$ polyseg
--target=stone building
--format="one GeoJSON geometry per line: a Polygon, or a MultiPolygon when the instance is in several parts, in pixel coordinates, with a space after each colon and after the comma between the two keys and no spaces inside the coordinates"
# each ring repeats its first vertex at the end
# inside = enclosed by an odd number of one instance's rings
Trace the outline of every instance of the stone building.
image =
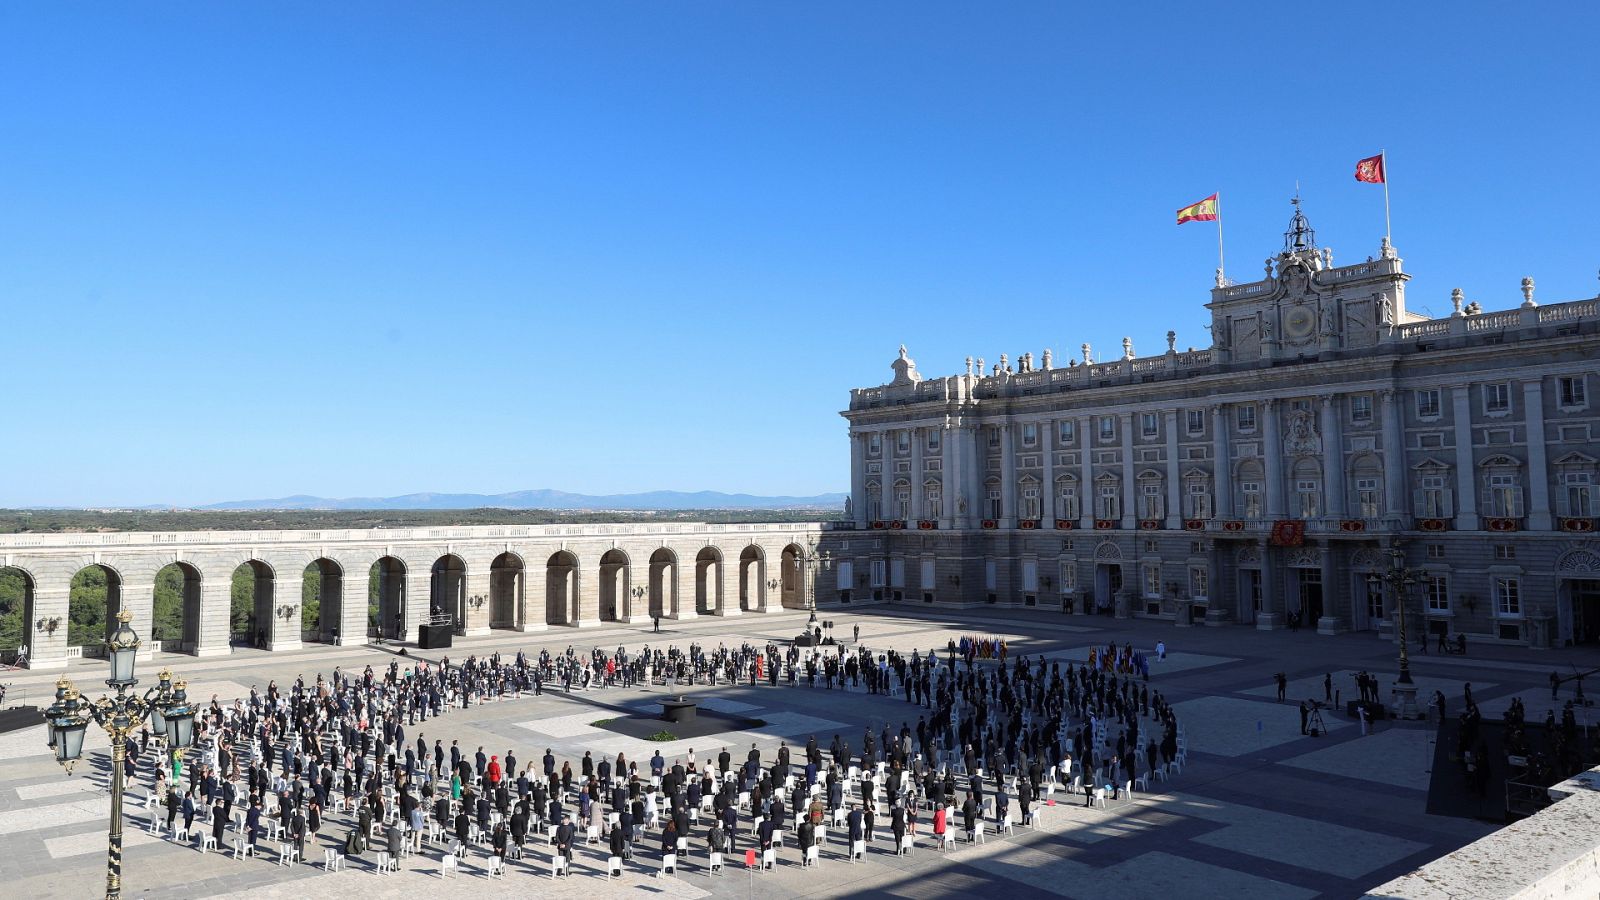
{"type": "Polygon", "coordinates": [[[1600,333],[1600,298],[1540,306],[1529,277],[1514,308],[1491,312],[1454,291],[1450,315],[1432,320],[1408,309],[1403,263],[1385,238],[1376,257],[1337,267],[1296,203],[1282,250],[1266,260],[1263,279],[1238,285],[1219,278],[1209,297],[1211,347],[1181,351],[1169,330],[1164,353],[1139,357],[1126,337],[1114,361],[1097,361],[1086,343],[1080,360],[1002,356],[992,367],[969,357],[963,374],[924,379],[902,346],[889,384],[851,391],[851,532],[838,532],[838,579],[818,591],[903,602],[1057,607],[1272,629],[1297,621],[1327,634],[1347,629],[1391,631],[1396,599],[1368,576],[1389,570],[1395,542],[1417,581],[1405,599],[1411,627],[1508,642],[1600,640],[1600,541],[1596,541],[1600,333]]]}

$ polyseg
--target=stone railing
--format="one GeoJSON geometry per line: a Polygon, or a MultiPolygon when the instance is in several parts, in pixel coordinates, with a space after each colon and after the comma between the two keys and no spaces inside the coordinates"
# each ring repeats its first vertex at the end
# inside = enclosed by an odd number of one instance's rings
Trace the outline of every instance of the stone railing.
{"type": "Polygon", "coordinates": [[[1450,320],[1433,320],[1403,325],[1395,331],[1401,339],[1413,339],[1431,336],[1446,335],[1450,333],[1450,320]]]}
{"type": "Polygon", "coordinates": [[[168,545],[253,546],[293,543],[323,544],[457,540],[489,540],[510,537],[544,538],[580,536],[775,533],[828,530],[825,522],[782,523],[712,524],[708,523],[562,524],[515,526],[464,526],[444,528],[394,528],[303,531],[294,530],[21,534],[0,534],[0,550],[38,548],[150,547],[156,549],[168,545]]]}
{"type": "Polygon", "coordinates": [[[1556,324],[1563,325],[1600,320],[1600,298],[1537,307],[1523,307],[1468,316],[1457,316],[1404,324],[1394,330],[1394,337],[1399,340],[1414,340],[1423,338],[1469,334],[1486,334],[1556,324]]]}
{"type": "Polygon", "coordinates": [[[1466,328],[1469,333],[1500,330],[1518,327],[1523,319],[1520,312],[1514,310],[1489,313],[1466,317],[1466,328]]]}
{"type": "Polygon", "coordinates": [[[1581,319],[1600,318],[1600,298],[1545,306],[1538,309],[1538,321],[1542,324],[1572,321],[1581,319]]]}

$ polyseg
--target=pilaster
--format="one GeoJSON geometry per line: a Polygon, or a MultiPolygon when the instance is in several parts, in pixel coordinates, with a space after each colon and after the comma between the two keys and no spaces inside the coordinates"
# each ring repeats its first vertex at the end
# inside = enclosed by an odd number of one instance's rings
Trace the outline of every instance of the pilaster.
{"type": "Polygon", "coordinates": [[[1387,517],[1407,526],[1409,498],[1406,488],[1406,456],[1398,393],[1395,389],[1384,389],[1380,394],[1383,436],[1383,456],[1385,475],[1385,509],[1387,517]]]}
{"type": "Polygon", "coordinates": [[[1538,378],[1523,384],[1524,409],[1528,454],[1528,484],[1529,490],[1528,529],[1535,531],[1549,531],[1553,525],[1550,500],[1550,483],[1542,395],[1542,382],[1538,378]]]}
{"type": "Polygon", "coordinates": [[[1121,467],[1122,471],[1121,486],[1121,528],[1130,530],[1136,527],[1137,510],[1136,506],[1138,501],[1133,449],[1134,414],[1129,411],[1119,415],[1121,467]]]}
{"type": "Polygon", "coordinates": [[[1472,420],[1469,388],[1464,385],[1450,387],[1455,448],[1455,473],[1456,477],[1455,502],[1456,513],[1455,530],[1474,531],[1480,527],[1476,507],[1475,474],[1476,469],[1472,435],[1472,420]]]}
{"type": "Polygon", "coordinates": [[[1165,529],[1175,530],[1182,528],[1182,510],[1181,506],[1182,490],[1179,456],[1178,423],[1178,409],[1169,409],[1164,411],[1166,472],[1166,504],[1165,529]]]}
{"type": "Polygon", "coordinates": [[[1320,405],[1323,454],[1323,477],[1326,517],[1332,519],[1342,519],[1346,517],[1346,493],[1344,481],[1344,460],[1341,410],[1336,395],[1323,395],[1319,397],[1320,405]]]}
{"type": "Polygon", "coordinates": [[[1285,492],[1282,439],[1279,417],[1279,401],[1270,398],[1262,402],[1261,426],[1264,438],[1265,477],[1267,482],[1266,515],[1269,520],[1282,520],[1285,516],[1285,492]]]}
{"type": "Polygon", "coordinates": [[[1015,528],[1017,516],[1017,496],[1016,463],[1014,443],[1014,425],[1008,418],[1000,423],[1001,471],[1001,493],[1000,528],[1015,528]]]}
{"type": "Polygon", "coordinates": [[[1232,473],[1228,434],[1227,406],[1217,403],[1209,408],[1212,426],[1213,454],[1213,511],[1219,520],[1231,519],[1233,515],[1233,502],[1232,473]]]}
{"type": "Polygon", "coordinates": [[[1094,480],[1093,449],[1093,417],[1085,416],[1078,421],[1078,432],[1080,452],[1080,529],[1093,530],[1097,507],[1097,487],[1094,480]]]}

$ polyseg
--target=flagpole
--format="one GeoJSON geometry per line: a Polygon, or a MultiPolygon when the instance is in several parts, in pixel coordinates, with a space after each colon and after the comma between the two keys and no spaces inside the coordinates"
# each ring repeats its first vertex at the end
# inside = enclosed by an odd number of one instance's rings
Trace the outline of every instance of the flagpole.
{"type": "Polygon", "coordinates": [[[1385,198],[1385,208],[1386,238],[1392,247],[1392,235],[1390,224],[1389,181],[1389,172],[1387,167],[1386,150],[1380,149],[1380,158],[1382,162],[1384,194],[1385,198]]]}
{"type": "Polygon", "coordinates": [[[1219,260],[1219,279],[1225,279],[1225,269],[1223,245],[1222,220],[1220,202],[1220,190],[1217,194],[1217,216],[1218,238],[1219,260]]]}

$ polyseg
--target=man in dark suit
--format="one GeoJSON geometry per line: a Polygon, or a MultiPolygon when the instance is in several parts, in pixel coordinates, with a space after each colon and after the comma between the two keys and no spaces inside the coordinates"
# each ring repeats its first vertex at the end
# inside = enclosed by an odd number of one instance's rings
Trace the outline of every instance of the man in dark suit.
{"type": "Polygon", "coordinates": [[[556,850],[567,862],[570,867],[576,829],[574,825],[563,815],[556,832],[556,850]]]}
{"type": "Polygon", "coordinates": [[[853,848],[854,843],[864,839],[863,815],[858,805],[853,804],[847,818],[849,840],[853,848]]]}

